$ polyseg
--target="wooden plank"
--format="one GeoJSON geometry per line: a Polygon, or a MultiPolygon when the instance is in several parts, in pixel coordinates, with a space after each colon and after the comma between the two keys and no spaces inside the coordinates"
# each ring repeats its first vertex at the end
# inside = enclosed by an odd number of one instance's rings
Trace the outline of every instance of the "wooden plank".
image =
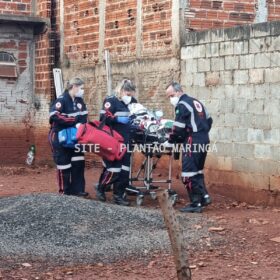
{"type": "Polygon", "coordinates": [[[184,239],[183,233],[176,215],[175,211],[169,198],[168,190],[159,190],[158,193],[158,198],[161,209],[164,219],[168,232],[171,243],[174,258],[175,262],[178,280],[191,280],[191,270],[189,267],[187,252],[187,248],[186,243],[184,239]]]}

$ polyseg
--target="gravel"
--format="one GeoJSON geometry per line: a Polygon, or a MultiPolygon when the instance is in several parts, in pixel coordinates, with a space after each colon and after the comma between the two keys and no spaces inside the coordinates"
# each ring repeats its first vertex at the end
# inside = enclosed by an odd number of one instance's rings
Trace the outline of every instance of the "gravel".
{"type": "MultiPolygon", "coordinates": [[[[170,243],[160,210],[131,207],[126,207],[68,196],[62,196],[54,194],[33,194],[0,199],[0,259],[13,259],[25,261],[32,261],[39,260],[57,264],[74,263],[94,263],[101,262],[106,263],[125,259],[129,257],[144,257],[152,253],[161,251],[170,252],[170,243]]],[[[207,240],[208,234],[207,228],[208,224],[207,219],[202,215],[186,215],[178,214],[189,244],[194,247],[203,245],[203,240],[207,240]],[[194,225],[202,225],[201,229],[197,230],[194,225]]]]}

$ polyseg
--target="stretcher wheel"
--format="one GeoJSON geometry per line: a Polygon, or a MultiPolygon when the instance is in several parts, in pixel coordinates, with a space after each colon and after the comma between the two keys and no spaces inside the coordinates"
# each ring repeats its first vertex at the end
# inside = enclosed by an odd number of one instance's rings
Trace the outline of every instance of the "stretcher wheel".
{"type": "Polygon", "coordinates": [[[170,199],[172,205],[173,207],[176,203],[178,199],[178,195],[177,194],[174,194],[170,195],[169,199],[170,199]]]}
{"type": "Polygon", "coordinates": [[[141,206],[143,204],[144,196],[145,195],[139,194],[141,195],[137,195],[136,200],[136,202],[137,206],[141,206]]]}
{"type": "Polygon", "coordinates": [[[157,199],[157,195],[156,192],[150,192],[150,195],[153,200],[156,200],[157,199]]]}

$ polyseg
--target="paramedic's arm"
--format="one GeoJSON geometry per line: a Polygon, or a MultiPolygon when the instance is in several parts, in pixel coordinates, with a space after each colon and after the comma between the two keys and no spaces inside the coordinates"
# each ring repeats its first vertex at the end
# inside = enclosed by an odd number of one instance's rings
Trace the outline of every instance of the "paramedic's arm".
{"type": "Polygon", "coordinates": [[[82,109],[81,108],[80,115],[78,117],[77,122],[82,123],[82,124],[87,123],[88,117],[88,113],[86,105],[83,100],[81,97],[81,99],[82,109]]]}
{"type": "Polygon", "coordinates": [[[207,131],[210,131],[213,123],[213,119],[212,118],[208,112],[208,111],[204,105],[203,106],[206,116],[206,119],[208,124],[209,130],[207,131]]]}
{"type": "Polygon", "coordinates": [[[50,109],[49,116],[49,120],[50,124],[55,123],[65,127],[65,128],[70,127],[75,125],[76,123],[77,122],[75,117],[69,117],[65,114],[61,113],[63,112],[63,101],[59,99],[57,99],[53,104],[50,109]]]}
{"type": "Polygon", "coordinates": [[[103,104],[102,110],[100,112],[100,121],[104,121],[105,118],[105,124],[110,126],[116,123],[117,122],[115,117],[114,115],[115,111],[113,102],[111,102],[107,100],[105,100],[103,104]]]}
{"type": "Polygon", "coordinates": [[[187,136],[186,125],[187,119],[189,118],[190,114],[190,112],[186,109],[184,105],[180,104],[179,103],[176,107],[175,112],[176,113],[175,120],[173,124],[172,133],[170,134],[168,142],[171,143],[183,143],[185,140],[187,136]]]}

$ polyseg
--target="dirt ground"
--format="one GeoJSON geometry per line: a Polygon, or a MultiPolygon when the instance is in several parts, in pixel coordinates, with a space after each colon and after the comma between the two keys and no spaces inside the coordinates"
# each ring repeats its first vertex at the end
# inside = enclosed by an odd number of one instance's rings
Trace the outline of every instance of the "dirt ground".
{"type": "MultiPolygon", "coordinates": [[[[221,243],[212,244],[209,239],[209,245],[200,251],[189,250],[189,259],[192,270],[192,279],[196,280],[221,279],[234,280],[257,279],[280,280],[280,209],[258,207],[237,202],[218,195],[211,193],[214,201],[202,214],[187,214],[186,218],[191,219],[191,215],[204,215],[215,223],[215,229],[208,228],[215,235],[219,235],[221,243]]],[[[158,253],[148,259],[142,260],[131,259],[117,263],[109,264],[98,263],[93,265],[70,265],[66,267],[50,267],[45,263],[35,262],[25,263],[12,263],[0,270],[0,279],[54,279],[80,280],[85,279],[113,279],[124,280],[143,279],[164,280],[177,279],[172,255],[158,253]]],[[[31,193],[46,192],[57,192],[55,180],[55,170],[47,167],[31,169],[24,167],[10,168],[0,168],[0,197],[31,193]]],[[[86,169],[87,190],[90,194],[91,199],[95,199],[95,194],[92,186],[96,183],[100,169],[86,169]]],[[[175,181],[175,188],[181,197],[175,208],[181,208],[186,202],[183,196],[184,191],[179,181],[175,181]]],[[[142,207],[158,207],[158,203],[147,197],[142,207]]],[[[195,225],[196,229],[200,230],[200,225],[195,225]]]]}

